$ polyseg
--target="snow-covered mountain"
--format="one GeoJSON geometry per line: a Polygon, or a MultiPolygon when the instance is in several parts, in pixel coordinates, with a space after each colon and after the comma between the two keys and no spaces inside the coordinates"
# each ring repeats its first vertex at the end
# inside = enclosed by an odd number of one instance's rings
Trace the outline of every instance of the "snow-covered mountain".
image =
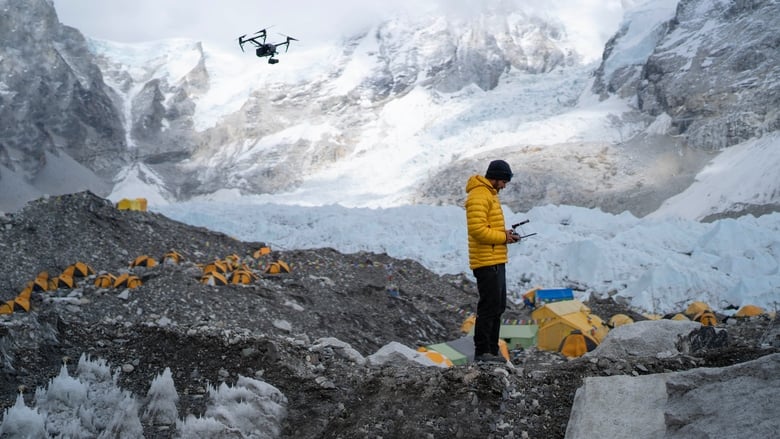
{"type": "MultiPolygon", "coordinates": [[[[43,98],[23,100],[16,88],[34,95],[38,83],[63,83],[61,79],[32,74],[26,83],[4,81],[0,87],[3,109],[39,102],[24,120],[64,139],[73,126],[85,126],[87,141],[66,137],[90,153],[69,154],[100,177],[110,176],[110,198],[146,196],[153,204],[193,198],[227,199],[234,195],[303,205],[389,206],[413,203],[445,204],[461,202],[465,175],[483,171],[486,161],[499,156],[511,162],[520,184],[510,185],[502,199],[515,211],[545,204],[569,204],[644,215],[657,209],[665,200],[686,190],[718,150],[778,130],[778,52],[773,24],[780,20],[776,1],[737,2],[722,0],[623,1],[624,21],[612,23],[617,32],[608,42],[586,37],[588,15],[552,7],[544,14],[513,2],[488,2],[484,8],[463,13],[435,13],[394,16],[335,46],[296,46],[274,66],[238,50],[227,54],[196,41],[170,40],[135,45],[70,37],[66,46],[58,39],[25,37],[38,53],[51,52],[54,58],[81,60],[80,66],[51,67],[102,91],[99,110],[107,116],[92,126],[58,110],[56,122],[46,112],[43,98]],[[112,129],[103,149],[89,147],[100,142],[101,124],[110,122],[112,129]],[[593,55],[604,52],[601,62],[593,55]]],[[[0,184],[10,181],[6,174],[41,186],[41,167],[20,166],[40,148],[6,124],[0,149],[0,184]]],[[[35,34],[33,24],[44,15],[50,33],[79,35],[75,30],[59,25],[50,1],[0,0],[11,22],[28,24],[14,27],[15,35],[35,34]]],[[[777,204],[777,183],[762,188],[762,197],[741,196],[733,202],[743,211],[777,204]]],[[[6,65],[45,62],[2,43],[0,49],[6,65]]],[[[50,154],[71,153],[61,143],[51,142],[50,154]]],[[[617,2],[606,2],[601,7],[615,7],[617,2]]]]}

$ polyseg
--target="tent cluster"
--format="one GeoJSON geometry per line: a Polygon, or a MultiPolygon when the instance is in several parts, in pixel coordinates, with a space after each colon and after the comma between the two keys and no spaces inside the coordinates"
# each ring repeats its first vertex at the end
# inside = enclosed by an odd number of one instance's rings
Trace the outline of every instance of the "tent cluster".
{"type": "Polygon", "coordinates": [[[206,264],[197,264],[202,270],[200,282],[205,284],[214,286],[234,284],[240,284],[247,285],[259,279],[259,272],[272,275],[291,272],[290,266],[285,262],[281,260],[270,261],[271,251],[269,247],[264,246],[252,253],[252,258],[246,258],[242,260],[238,255],[233,254],[221,259],[218,259],[206,264]],[[256,266],[257,270],[253,269],[252,266],[256,266]]]}
{"type": "MultiPolygon", "coordinates": [[[[510,360],[510,351],[528,348],[534,346],[542,350],[557,351],[570,358],[578,357],[594,349],[604,339],[610,328],[583,303],[573,298],[573,291],[569,289],[534,289],[524,294],[524,303],[532,312],[530,321],[503,322],[499,332],[499,351],[505,359],[510,360]]],[[[443,355],[455,365],[465,364],[473,360],[474,353],[473,342],[474,325],[476,317],[472,314],[465,319],[461,327],[464,336],[455,340],[426,346],[418,349],[424,352],[433,351],[443,355]]],[[[614,324],[628,324],[627,320],[614,316],[614,324]]]]}
{"type": "MultiPolygon", "coordinates": [[[[107,272],[96,273],[91,266],[83,262],[77,262],[69,266],[58,276],[50,277],[48,272],[41,272],[31,281],[27,283],[22,291],[14,298],[0,304],[0,314],[10,314],[16,311],[29,311],[32,293],[74,288],[89,277],[95,287],[104,289],[113,288],[122,288],[133,289],[141,286],[144,281],[132,271],[137,267],[150,268],[160,265],[179,264],[185,260],[181,253],[171,250],[163,255],[159,260],[149,255],[140,255],[129,262],[129,270],[125,270],[117,275],[107,272]]],[[[259,273],[273,275],[292,272],[290,266],[280,259],[272,260],[271,248],[264,246],[242,261],[240,257],[234,254],[207,264],[198,264],[202,269],[201,282],[212,285],[249,284],[259,279],[259,273]]]]}
{"type": "MultiPolygon", "coordinates": [[[[694,301],[683,312],[667,314],[662,318],[676,320],[686,320],[698,322],[705,326],[716,326],[720,323],[716,315],[707,303],[699,301],[694,301]]],[[[727,319],[732,318],[737,320],[746,318],[761,317],[774,318],[774,316],[760,307],[749,304],[741,306],[733,315],[725,317],[727,319]]]]}
{"type": "MultiPolygon", "coordinates": [[[[94,286],[101,288],[122,288],[133,289],[141,286],[143,282],[141,278],[135,274],[126,271],[116,275],[111,273],[105,272],[99,274],[94,281],[94,286]]],[[[154,257],[147,255],[140,255],[129,262],[129,268],[132,269],[138,267],[151,268],[161,264],[154,257]]],[[[178,264],[185,258],[179,253],[173,250],[163,255],[162,260],[164,264],[178,264]]]]}
{"type": "MultiPolygon", "coordinates": [[[[531,319],[523,321],[505,322],[500,328],[500,353],[508,360],[510,351],[534,346],[542,350],[558,352],[568,358],[577,358],[593,350],[604,340],[610,329],[634,323],[634,319],[625,314],[615,314],[605,322],[581,301],[574,299],[572,289],[533,289],[523,295],[524,306],[532,310],[531,319]]],[[[473,334],[476,317],[472,313],[462,322],[461,331],[464,336],[448,342],[432,344],[417,349],[434,359],[438,355],[444,357],[442,361],[434,361],[438,364],[446,364],[461,365],[473,361],[473,334]]],[[[645,314],[644,318],[657,320],[662,318],[681,319],[696,321],[705,326],[714,326],[718,324],[717,317],[708,305],[702,302],[692,302],[683,313],[662,316],[645,314]]],[[[746,304],[735,313],[734,318],[745,318],[768,315],[762,308],[746,304]]]]}
{"type": "Polygon", "coordinates": [[[257,262],[258,269],[264,273],[272,275],[291,272],[290,266],[285,262],[281,260],[272,260],[271,255],[271,250],[269,246],[264,246],[253,252],[253,257],[257,262]]]}
{"type": "Polygon", "coordinates": [[[93,268],[85,263],[81,262],[77,262],[64,269],[60,275],[54,277],[50,277],[48,272],[44,271],[40,272],[32,281],[28,282],[20,293],[13,299],[0,304],[0,315],[5,314],[10,314],[16,311],[23,311],[28,312],[30,309],[30,301],[33,292],[42,292],[51,291],[64,288],[71,289],[77,287],[77,282],[84,278],[96,274],[93,268]]]}

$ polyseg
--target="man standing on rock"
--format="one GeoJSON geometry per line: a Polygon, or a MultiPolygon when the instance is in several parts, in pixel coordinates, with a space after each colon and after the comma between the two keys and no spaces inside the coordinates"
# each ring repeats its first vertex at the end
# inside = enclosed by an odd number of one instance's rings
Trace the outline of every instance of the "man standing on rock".
{"type": "Polygon", "coordinates": [[[499,332],[501,324],[501,316],[506,308],[506,286],[505,265],[508,261],[507,244],[518,242],[519,238],[512,229],[506,229],[503,213],[498,194],[513,177],[509,164],[502,160],[494,160],[489,165],[484,176],[474,174],[469,178],[466,186],[467,198],[465,203],[467,223],[470,267],[476,279],[479,296],[474,334],[475,362],[503,362],[504,360],[499,354],[499,332]]]}

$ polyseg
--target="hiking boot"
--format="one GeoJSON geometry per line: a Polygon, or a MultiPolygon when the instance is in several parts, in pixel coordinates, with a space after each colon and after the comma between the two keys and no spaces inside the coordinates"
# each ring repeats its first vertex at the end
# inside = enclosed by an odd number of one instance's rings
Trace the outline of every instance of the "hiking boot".
{"type": "Polygon", "coordinates": [[[474,361],[482,363],[505,363],[506,361],[502,356],[486,353],[484,354],[476,355],[474,361]]]}

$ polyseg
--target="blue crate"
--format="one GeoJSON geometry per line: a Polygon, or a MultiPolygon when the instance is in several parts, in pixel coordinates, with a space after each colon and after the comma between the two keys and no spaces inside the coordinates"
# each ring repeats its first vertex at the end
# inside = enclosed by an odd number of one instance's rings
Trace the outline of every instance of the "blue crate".
{"type": "Polygon", "coordinates": [[[535,307],[541,306],[546,303],[548,303],[574,299],[573,290],[569,288],[562,288],[558,289],[540,289],[536,291],[535,298],[535,307]]]}

